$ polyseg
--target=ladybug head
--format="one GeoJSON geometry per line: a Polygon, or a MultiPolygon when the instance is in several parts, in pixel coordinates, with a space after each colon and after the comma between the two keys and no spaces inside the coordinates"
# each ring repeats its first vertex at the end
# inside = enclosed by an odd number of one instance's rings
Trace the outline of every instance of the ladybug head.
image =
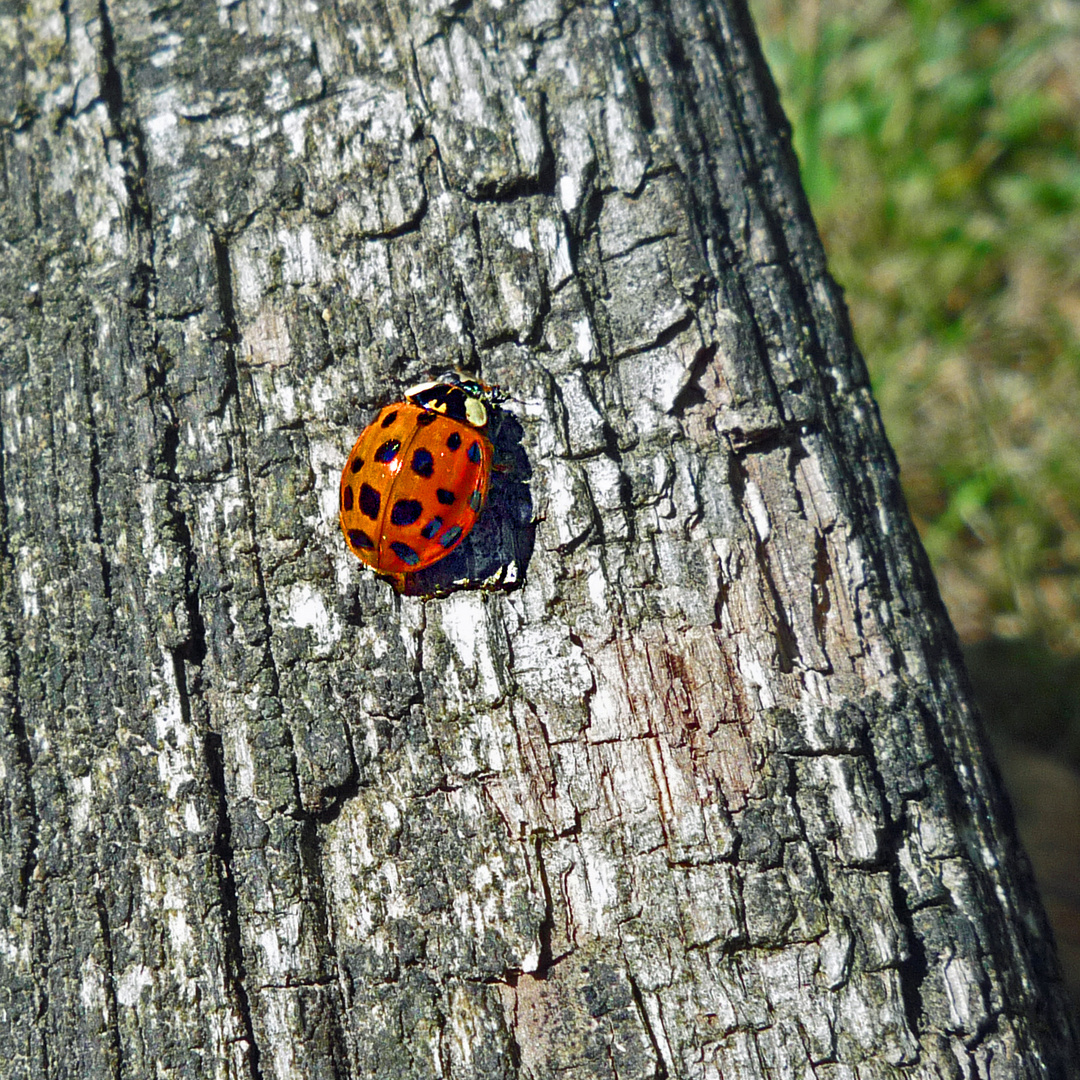
{"type": "Polygon", "coordinates": [[[477,428],[485,428],[489,418],[489,405],[502,399],[497,387],[493,388],[470,378],[460,378],[455,375],[447,375],[438,380],[423,383],[406,390],[404,395],[407,400],[427,410],[439,413],[477,428]]]}

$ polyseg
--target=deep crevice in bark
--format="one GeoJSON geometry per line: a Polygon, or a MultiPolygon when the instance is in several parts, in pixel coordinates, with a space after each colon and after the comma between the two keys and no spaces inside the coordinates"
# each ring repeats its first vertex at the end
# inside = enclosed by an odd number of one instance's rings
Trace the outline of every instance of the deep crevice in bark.
{"type": "Polygon", "coordinates": [[[888,874],[895,915],[906,936],[907,956],[901,958],[897,966],[905,1013],[910,1030],[917,1040],[921,1038],[926,1021],[923,1011],[923,988],[930,971],[927,955],[915,925],[914,916],[901,881],[900,852],[907,838],[904,820],[891,815],[887,788],[869,731],[864,727],[860,735],[865,759],[868,765],[885,820],[885,828],[881,838],[883,865],[888,874]]]}
{"type": "Polygon", "coordinates": [[[107,626],[113,621],[108,605],[112,598],[112,570],[104,535],[104,514],[101,499],[102,469],[98,430],[94,414],[90,367],[88,349],[83,349],[82,373],[86,390],[84,414],[86,418],[89,449],[87,465],[89,476],[89,495],[91,510],[91,530],[97,553],[102,582],[102,595],[106,605],[104,612],[107,626]]]}
{"type": "Polygon", "coordinates": [[[704,405],[707,399],[700,382],[715,362],[719,346],[714,343],[699,348],[681,390],[675,397],[669,411],[673,416],[683,419],[691,408],[704,405]]]}
{"type": "Polygon", "coordinates": [[[239,374],[235,346],[241,340],[234,298],[232,269],[227,238],[213,231],[210,235],[215,261],[218,307],[224,330],[220,338],[223,342],[227,379],[227,392],[222,395],[222,408],[231,400],[236,400],[239,408],[240,395],[239,374]]]}
{"type": "Polygon", "coordinates": [[[552,941],[554,929],[554,903],[542,849],[543,839],[540,835],[534,838],[534,855],[539,879],[544,900],[544,914],[538,929],[540,948],[538,963],[533,976],[538,979],[547,979],[554,961],[552,950],[552,941]]]}
{"type": "MultiPolygon", "coordinates": [[[[248,438],[243,423],[242,391],[236,350],[241,337],[234,298],[231,261],[226,240],[217,233],[211,233],[216,265],[219,309],[224,327],[222,342],[226,373],[226,390],[222,396],[221,407],[223,416],[227,403],[231,400],[235,402],[238,424],[238,442],[240,450],[239,472],[246,503],[247,522],[251,538],[251,559],[260,606],[264,635],[262,645],[263,659],[270,677],[270,696],[276,700],[280,697],[280,674],[273,650],[273,624],[270,601],[263,565],[258,521],[249,458],[248,438]]],[[[289,744],[290,765],[298,807],[302,805],[299,794],[298,765],[291,734],[286,727],[286,738],[289,744]]]]}
{"type": "Polygon", "coordinates": [[[263,1080],[260,1065],[260,1049],[255,1037],[251,1002],[246,989],[247,971],[243,950],[240,911],[235,878],[231,820],[229,816],[222,740],[219,734],[213,731],[205,733],[204,753],[211,787],[216,797],[216,823],[213,846],[217,876],[217,889],[222,905],[222,933],[226,963],[225,975],[249,1048],[247,1058],[250,1080],[263,1080]]]}
{"type": "Polygon", "coordinates": [[[652,1080],[667,1080],[669,1073],[654,1029],[646,1008],[643,995],[639,985],[628,966],[626,976],[637,1012],[650,1044],[655,1060],[655,1069],[652,1075],[652,1080]]]}
{"type": "MultiPolygon", "coordinates": [[[[799,833],[801,842],[805,845],[816,882],[821,891],[822,900],[827,907],[831,907],[835,898],[833,889],[819,853],[810,839],[803,816],[798,803],[798,780],[796,771],[789,760],[786,792],[799,833]]],[[[822,757],[836,757],[834,750],[821,753],[822,757]]],[[[792,754],[784,756],[789,759],[792,754]]],[[[835,912],[830,912],[835,918],[835,912]]]]}
{"type": "Polygon", "coordinates": [[[117,60],[117,43],[107,0],[99,0],[98,9],[101,26],[101,95],[109,117],[113,136],[119,140],[122,148],[122,164],[131,231],[136,238],[137,256],[131,268],[129,278],[129,298],[134,307],[148,307],[154,278],[153,259],[154,241],[152,212],[146,189],[148,165],[141,129],[137,117],[127,119],[122,78],[117,60]]]}
{"type": "Polygon", "coordinates": [[[678,339],[688,331],[697,321],[696,311],[691,311],[674,323],[664,328],[653,340],[642,346],[633,348],[618,352],[613,359],[618,360],[641,354],[654,352],[665,347],[678,339]]]}
{"type": "MultiPolygon", "coordinates": [[[[772,622],[776,647],[775,657],[783,674],[789,674],[795,670],[796,663],[801,659],[796,636],[792,628],[784,603],[784,594],[773,573],[772,562],[768,548],[768,540],[763,540],[754,532],[757,561],[772,604],[772,622]]],[[[745,514],[749,513],[744,501],[740,500],[740,507],[745,514]]],[[[753,531],[755,527],[751,520],[749,528],[753,531]]]]}
{"type": "Polygon", "coordinates": [[[17,857],[16,887],[13,898],[17,907],[25,911],[29,901],[29,889],[38,861],[39,833],[40,823],[33,786],[33,760],[27,731],[20,704],[19,663],[17,648],[10,626],[5,619],[3,627],[4,638],[0,647],[6,655],[6,670],[11,680],[10,705],[10,729],[15,750],[15,761],[18,771],[10,782],[9,795],[17,816],[21,818],[20,809],[25,815],[27,825],[21,858],[17,857]],[[22,798],[18,799],[17,792],[21,792],[22,798]]]}
{"type": "Polygon", "coordinates": [[[625,12],[621,10],[617,0],[610,0],[610,8],[617,31],[620,48],[631,77],[631,83],[634,89],[638,115],[643,130],[647,135],[656,129],[656,119],[652,100],[653,92],[637,51],[630,45],[634,37],[640,30],[640,19],[635,11],[625,12]],[[633,21],[634,25],[630,26],[623,25],[627,13],[633,21]]]}
{"type": "MultiPolygon", "coordinates": [[[[324,862],[319,824],[310,818],[301,823],[298,848],[302,859],[307,907],[311,909],[316,919],[315,935],[318,943],[320,967],[332,966],[334,948],[331,932],[331,919],[323,870],[324,862]]],[[[345,1030],[342,1024],[340,1008],[333,1008],[329,1020],[331,1036],[329,1050],[333,1078],[347,1078],[351,1071],[344,1049],[347,1044],[345,1030]]],[[[307,985],[335,988],[335,1004],[340,1005],[344,1000],[338,973],[324,970],[319,976],[308,981],[307,985]]]]}
{"type": "Polygon", "coordinates": [[[107,1038],[109,1050],[109,1059],[113,1080],[120,1080],[124,1071],[124,1057],[118,1017],[118,1004],[116,994],[113,945],[106,899],[100,891],[95,891],[94,896],[99,930],[104,954],[105,968],[103,982],[103,991],[105,998],[107,1022],[107,1038]]]}
{"type": "Polygon", "coordinates": [[[22,855],[16,859],[17,866],[15,898],[16,906],[25,910],[28,902],[30,884],[37,861],[40,823],[33,785],[33,757],[21,705],[19,652],[11,608],[15,602],[11,594],[15,567],[9,544],[8,498],[5,468],[7,450],[3,420],[0,415],[0,572],[0,654],[6,662],[4,672],[10,679],[8,714],[17,770],[9,786],[11,800],[14,805],[16,820],[25,813],[27,825],[22,855]],[[22,791],[22,800],[16,798],[16,791],[22,791]]]}

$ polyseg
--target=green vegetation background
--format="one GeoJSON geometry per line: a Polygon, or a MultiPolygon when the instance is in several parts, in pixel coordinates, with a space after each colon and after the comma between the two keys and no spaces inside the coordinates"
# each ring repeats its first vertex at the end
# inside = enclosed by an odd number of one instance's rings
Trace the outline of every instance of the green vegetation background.
{"type": "Polygon", "coordinates": [[[1080,3],[1062,0],[751,0],[752,11],[791,126],[805,185],[836,277],[844,288],[912,510],[964,649],[976,689],[1057,934],[1068,977],[1080,1002],[1080,3]]]}

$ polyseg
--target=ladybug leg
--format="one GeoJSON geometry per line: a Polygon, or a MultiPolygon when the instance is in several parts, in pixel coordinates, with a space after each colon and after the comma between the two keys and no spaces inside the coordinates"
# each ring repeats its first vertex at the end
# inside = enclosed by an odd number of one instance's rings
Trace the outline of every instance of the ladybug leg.
{"type": "Polygon", "coordinates": [[[406,573],[400,573],[396,574],[380,571],[376,571],[376,576],[382,581],[389,583],[394,589],[398,593],[402,595],[410,595],[409,584],[410,575],[406,573]]]}
{"type": "Polygon", "coordinates": [[[413,575],[406,573],[394,574],[386,575],[386,579],[388,580],[399,595],[407,596],[420,595],[414,586],[413,575]]]}

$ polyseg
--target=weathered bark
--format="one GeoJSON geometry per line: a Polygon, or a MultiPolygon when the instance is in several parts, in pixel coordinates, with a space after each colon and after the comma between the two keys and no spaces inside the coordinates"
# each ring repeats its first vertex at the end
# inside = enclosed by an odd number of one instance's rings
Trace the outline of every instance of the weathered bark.
{"type": "Polygon", "coordinates": [[[976,732],[950,631],[908,520],[865,375],[801,195],[782,119],[738,0],[516,5],[90,3],[9,12],[0,22],[0,265],[3,806],[0,1075],[254,1077],[1066,1077],[1079,1055],[1038,905],[976,732]],[[347,554],[336,525],[337,472],[369,411],[415,379],[457,363],[510,392],[497,443],[509,463],[460,568],[498,584],[430,600],[397,596],[347,554]]]}

